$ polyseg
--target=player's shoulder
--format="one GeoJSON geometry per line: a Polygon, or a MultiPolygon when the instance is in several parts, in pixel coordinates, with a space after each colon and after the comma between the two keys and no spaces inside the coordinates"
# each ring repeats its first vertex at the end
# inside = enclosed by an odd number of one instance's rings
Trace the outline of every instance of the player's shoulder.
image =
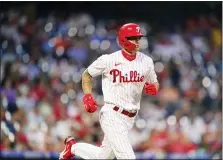
{"type": "Polygon", "coordinates": [[[99,60],[103,60],[104,61],[108,59],[109,58],[109,54],[104,54],[100,55],[97,59],[99,60]]]}
{"type": "Polygon", "coordinates": [[[117,58],[119,55],[119,51],[116,51],[116,52],[105,54],[102,55],[98,57],[98,60],[106,62],[108,62],[114,59],[118,59],[117,58]]]}
{"type": "Polygon", "coordinates": [[[108,54],[107,53],[105,58],[109,61],[115,60],[120,58],[120,55],[121,51],[120,50],[113,52],[108,54]]]}
{"type": "Polygon", "coordinates": [[[117,50],[119,51],[116,51],[112,53],[110,53],[110,56],[113,57],[120,56],[121,50],[117,50]]]}
{"type": "Polygon", "coordinates": [[[101,57],[109,58],[118,56],[120,51],[116,51],[116,52],[109,53],[107,54],[103,54],[101,57]]]}
{"type": "Polygon", "coordinates": [[[141,52],[136,53],[139,55],[140,60],[153,61],[151,57],[141,52]]]}

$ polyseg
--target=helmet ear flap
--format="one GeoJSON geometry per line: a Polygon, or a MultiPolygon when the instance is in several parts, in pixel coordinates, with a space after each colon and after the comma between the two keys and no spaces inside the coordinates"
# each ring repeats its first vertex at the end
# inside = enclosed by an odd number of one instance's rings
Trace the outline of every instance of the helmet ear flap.
{"type": "Polygon", "coordinates": [[[127,43],[127,39],[124,37],[120,37],[119,41],[122,48],[123,46],[123,48],[127,45],[126,41],[127,43]]]}
{"type": "Polygon", "coordinates": [[[134,50],[136,46],[136,45],[131,42],[128,40],[127,39],[125,36],[121,41],[122,41],[122,44],[120,44],[122,47],[130,51],[134,50]]]}
{"type": "Polygon", "coordinates": [[[126,37],[124,42],[123,42],[125,47],[129,45],[129,43],[126,37]]]}

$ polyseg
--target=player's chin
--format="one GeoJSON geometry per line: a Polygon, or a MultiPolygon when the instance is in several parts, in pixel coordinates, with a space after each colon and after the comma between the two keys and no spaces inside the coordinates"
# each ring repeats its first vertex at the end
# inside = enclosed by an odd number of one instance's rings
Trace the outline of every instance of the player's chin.
{"type": "Polygon", "coordinates": [[[139,47],[136,47],[134,51],[136,52],[139,51],[139,47]]]}

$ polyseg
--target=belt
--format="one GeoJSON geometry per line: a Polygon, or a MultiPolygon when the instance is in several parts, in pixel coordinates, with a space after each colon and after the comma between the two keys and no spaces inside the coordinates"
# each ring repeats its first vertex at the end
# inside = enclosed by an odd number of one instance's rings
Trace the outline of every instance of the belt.
{"type": "MultiPolygon", "coordinates": [[[[133,113],[132,113],[128,111],[123,109],[121,113],[129,117],[134,117],[137,113],[137,111],[133,113]]],[[[115,111],[118,111],[119,109],[120,108],[116,106],[112,109],[115,111]]]]}

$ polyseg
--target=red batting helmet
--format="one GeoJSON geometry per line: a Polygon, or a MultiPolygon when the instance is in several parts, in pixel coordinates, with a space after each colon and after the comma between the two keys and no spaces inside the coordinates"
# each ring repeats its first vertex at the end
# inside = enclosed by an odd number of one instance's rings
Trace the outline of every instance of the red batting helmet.
{"type": "Polygon", "coordinates": [[[124,25],[119,29],[118,36],[118,41],[120,45],[124,48],[125,48],[130,51],[135,49],[136,47],[136,45],[130,42],[127,38],[130,37],[141,37],[144,35],[141,32],[139,25],[138,25],[134,23],[129,23],[124,25]]]}

